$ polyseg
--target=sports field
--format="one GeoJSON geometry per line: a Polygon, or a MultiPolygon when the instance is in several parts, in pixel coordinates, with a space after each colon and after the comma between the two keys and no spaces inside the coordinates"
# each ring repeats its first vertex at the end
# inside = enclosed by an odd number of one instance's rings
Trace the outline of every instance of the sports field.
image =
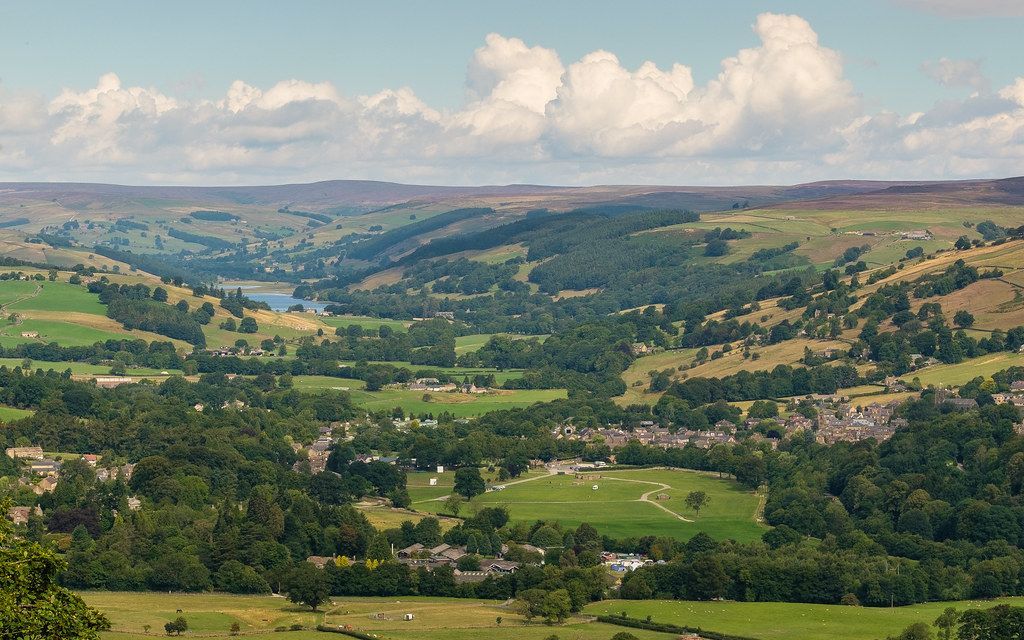
{"type": "MultiPolygon", "coordinates": [[[[489,492],[475,498],[465,509],[488,505],[502,505],[508,508],[513,519],[528,521],[543,520],[558,521],[569,528],[584,522],[590,523],[603,534],[617,538],[651,535],[670,536],[685,540],[702,531],[717,539],[756,540],[767,530],[755,520],[760,498],[733,481],[694,471],[659,469],[589,471],[578,479],[574,474],[556,475],[538,475],[506,483],[503,490],[489,492]],[[702,490],[710,496],[710,503],[698,516],[684,504],[688,492],[702,490]]],[[[410,482],[410,493],[414,509],[435,512],[443,511],[442,497],[451,491],[443,486],[414,489],[410,482]]]]}

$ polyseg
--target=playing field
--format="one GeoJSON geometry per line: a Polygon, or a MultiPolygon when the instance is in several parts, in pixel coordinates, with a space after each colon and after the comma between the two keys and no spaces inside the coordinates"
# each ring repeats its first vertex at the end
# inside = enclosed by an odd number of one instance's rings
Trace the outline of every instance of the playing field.
{"type": "MultiPolygon", "coordinates": [[[[701,531],[719,539],[753,540],[759,538],[766,529],[755,520],[760,498],[756,493],[745,490],[737,483],[702,473],[682,470],[644,469],[589,472],[578,478],[573,475],[540,475],[506,483],[504,490],[489,492],[477,497],[464,510],[471,511],[475,506],[502,505],[508,508],[513,519],[526,521],[545,520],[557,521],[570,528],[587,521],[603,534],[617,538],[660,534],[686,540],[701,531]],[[710,496],[710,503],[698,516],[684,504],[688,492],[702,490],[710,496]]],[[[442,497],[451,492],[446,486],[409,488],[415,509],[435,512],[444,511],[442,497]]]]}
{"type": "MultiPolygon", "coordinates": [[[[472,640],[483,637],[498,640],[542,640],[554,633],[562,640],[606,640],[622,629],[577,618],[553,628],[538,622],[528,623],[499,602],[472,600],[410,597],[392,598],[340,598],[322,606],[322,612],[314,613],[281,597],[263,596],[237,596],[225,594],[189,594],[82,592],[86,602],[104,612],[112,621],[112,631],[100,635],[105,640],[139,640],[163,635],[163,625],[179,616],[185,617],[189,625],[187,636],[228,639],[232,623],[240,624],[241,637],[262,640],[331,640],[345,636],[314,631],[316,624],[345,625],[383,639],[472,640]],[[274,632],[279,628],[287,629],[294,624],[302,625],[307,630],[274,632]],[[413,620],[405,620],[405,614],[413,614],[413,620]]],[[[670,635],[640,631],[633,634],[642,640],[667,640],[670,635]]]]}
{"type": "Polygon", "coordinates": [[[1003,603],[1024,606],[1023,598],[1009,598],[1001,600],[945,603],[928,603],[898,608],[877,608],[781,603],[700,602],[682,601],[606,601],[588,605],[583,612],[594,615],[616,615],[625,610],[630,617],[643,619],[650,614],[653,621],[700,628],[766,640],[875,640],[896,635],[905,627],[916,622],[932,623],[945,608],[952,606],[960,610],[971,608],[987,608],[1003,603]]]}

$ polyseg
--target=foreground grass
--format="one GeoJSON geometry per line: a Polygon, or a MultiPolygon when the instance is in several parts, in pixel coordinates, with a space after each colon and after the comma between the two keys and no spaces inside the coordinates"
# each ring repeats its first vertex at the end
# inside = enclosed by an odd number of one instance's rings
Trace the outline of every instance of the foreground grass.
{"type": "Polygon", "coordinates": [[[969,601],[949,603],[928,603],[905,607],[877,608],[780,603],[703,602],[654,600],[650,601],[605,601],[588,605],[583,612],[593,615],[616,615],[625,610],[630,617],[642,619],[650,615],[654,621],[694,627],[766,640],[878,640],[896,634],[908,625],[918,622],[932,623],[946,607],[952,606],[961,611],[970,608],[987,608],[1003,603],[1021,606],[1024,602],[1021,597],[993,601],[969,601]]]}
{"type": "MultiPolygon", "coordinates": [[[[483,637],[499,640],[541,640],[554,633],[562,640],[606,640],[622,629],[614,626],[594,623],[578,618],[554,627],[527,622],[497,601],[411,597],[391,598],[340,598],[323,606],[323,611],[315,613],[291,603],[282,597],[262,596],[238,596],[226,594],[185,594],[94,592],[80,593],[87,603],[105,613],[111,619],[112,631],[100,635],[106,640],[133,640],[163,635],[163,624],[179,616],[185,617],[189,624],[189,635],[208,638],[230,638],[231,625],[237,622],[244,638],[292,640],[331,639],[343,636],[313,631],[317,624],[345,625],[387,639],[470,640],[483,637]],[[273,632],[278,627],[289,627],[295,623],[307,628],[301,631],[273,632]],[[406,613],[413,614],[414,620],[404,620],[406,613]]],[[[670,635],[648,632],[635,632],[641,640],[667,639],[670,635]]]]}

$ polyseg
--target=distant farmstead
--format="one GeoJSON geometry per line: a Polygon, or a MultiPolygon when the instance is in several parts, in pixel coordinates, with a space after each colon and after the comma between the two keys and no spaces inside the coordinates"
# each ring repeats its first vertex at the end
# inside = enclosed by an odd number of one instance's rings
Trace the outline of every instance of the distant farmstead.
{"type": "Polygon", "coordinates": [[[100,388],[109,389],[117,387],[124,384],[133,384],[135,381],[130,377],[97,377],[95,380],[96,386],[100,388]]]}

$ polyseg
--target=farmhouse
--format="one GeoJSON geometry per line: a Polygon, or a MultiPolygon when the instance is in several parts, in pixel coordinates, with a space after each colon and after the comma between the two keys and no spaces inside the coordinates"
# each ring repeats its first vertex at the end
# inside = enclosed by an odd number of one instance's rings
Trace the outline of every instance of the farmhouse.
{"type": "Polygon", "coordinates": [[[324,569],[326,565],[335,561],[335,557],[323,556],[310,556],[305,560],[309,563],[314,565],[319,569],[324,569]]]}
{"type": "Polygon", "coordinates": [[[932,236],[931,232],[927,230],[912,230],[901,233],[901,239],[906,240],[931,240],[932,236]]]}
{"type": "Polygon", "coordinates": [[[29,518],[33,512],[38,516],[42,516],[42,510],[38,505],[34,507],[21,506],[11,507],[8,512],[8,518],[16,525],[24,525],[28,523],[29,518]]]}
{"type": "Polygon", "coordinates": [[[21,332],[21,337],[26,338],[39,338],[39,333],[36,331],[23,331],[25,332],[21,332]]]}
{"type": "Polygon", "coordinates": [[[96,386],[100,388],[109,389],[117,387],[124,384],[132,384],[136,381],[129,377],[114,377],[99,377],[95,378],[96,386]]]}
{"type": "Polygon", "coordinates": [[[30,469],[32,473],[40,475],[56,475],[59,471],[62,464],[58,461],[44,458],[31,461],[30,469]]]}
{"type": "Polygon", "coordinates": [[[16,447],[8,448],[5,450],[8,457],[16,459],[34,459],[38,460],[43,459],[44,455],[42,448],[37,446],[32,446],[28,447],[16,447]]]}

